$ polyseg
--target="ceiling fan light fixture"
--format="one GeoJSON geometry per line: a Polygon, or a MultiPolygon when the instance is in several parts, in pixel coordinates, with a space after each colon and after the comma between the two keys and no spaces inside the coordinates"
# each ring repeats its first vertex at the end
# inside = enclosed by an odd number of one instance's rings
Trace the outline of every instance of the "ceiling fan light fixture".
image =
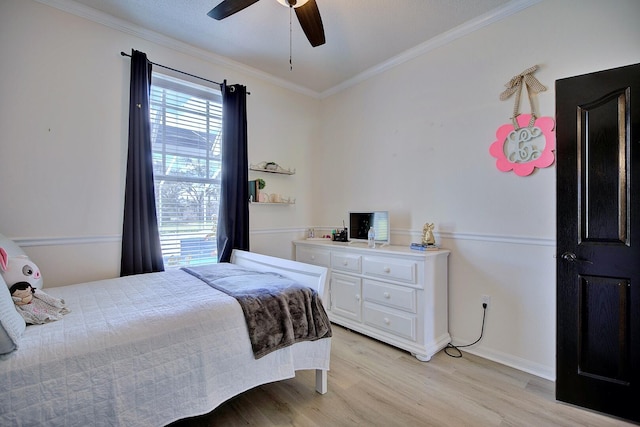
{"type": "MultiPolygon", "coordinates": [[[[291,32],[291,16],[294,9],[298,21],[312,47],[316,47],[326,43],[322,19],[318,7],[315,0],[276,0],[281,4],[289,8],[290,22],[290,34],[291,32]]],[[[258,2],[260,0],[222,0],[219,4],[207,13],[208,16],[217,20],[221,20],[230,16],[258,2]]]]}
{"type": "Polygon", "coordinates": [[[307,4],[308,0],[277,0],[280,4],[288,8],[289,7],[297,8],[303,6],[306,2],[307,4]],[[290,2],[294,4],[292,6],[290,2]]]}

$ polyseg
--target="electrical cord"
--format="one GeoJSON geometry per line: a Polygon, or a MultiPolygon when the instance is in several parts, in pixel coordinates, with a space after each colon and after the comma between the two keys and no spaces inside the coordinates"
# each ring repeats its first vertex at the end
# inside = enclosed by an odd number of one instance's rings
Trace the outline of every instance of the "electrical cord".
{"type": "Polygon", "coordinates": [[[484,331],[485,322],[487,306],[487,302],[482,304],[483,310],[483,316],[482,320],[481,333],[479,338],[471,344],[463,345],[456,346],[450,343],[444,348],[446,354],[451,357],[458,358],[462,358],[462,352],[458,349],[472,346],[478,343],[482,339],[484,331]],[[449,349],[454,349],[458,353],[451,354],[449,349]]]}

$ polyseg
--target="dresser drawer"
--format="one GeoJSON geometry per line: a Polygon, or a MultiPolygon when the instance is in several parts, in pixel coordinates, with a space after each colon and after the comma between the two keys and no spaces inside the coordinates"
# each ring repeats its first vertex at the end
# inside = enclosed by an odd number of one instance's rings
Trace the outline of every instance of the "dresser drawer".
{"type": "Polygon", "coordinates": [[[331,265],[332,269],[337,270],[345,271],[355,273],[361,273],[361,262],[362,256],[355,254],[339,253],[331,252],[331,265]]]}
{"type": "Polygon", "coordinates": [[[412,261],[371,257],[365,257],[363,261],[363,274],[387,279],[400,281],[412,284],[417,284],[417,263],[412,261]]]}
{"type": "Polygon", "coordinates": [[[364,323],[377,328],[414,341],[416,340],[416,317],[409,314],[402,314],[394,313],[366,303],[363,309],[363,317],[364,323]]]}
{"type": "Polygon", "coordinates": [[[330,252],[328,251],[321,250],[303,247],[304,246],[296,246],[296,261],[325,267],[330,268],[330,252]]]}
{"type": "Polygon", "coordinates": [[[416,289],[409,288],[371,280],[364,279],[363,284],[363,296],[364,300],[400,309],[413,313],[417,313],[417,304],[416,289]]]}

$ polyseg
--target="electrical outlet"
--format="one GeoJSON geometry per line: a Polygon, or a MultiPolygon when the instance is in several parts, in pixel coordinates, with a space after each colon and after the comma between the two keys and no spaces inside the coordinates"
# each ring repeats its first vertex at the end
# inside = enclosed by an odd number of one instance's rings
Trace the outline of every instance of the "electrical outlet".
{"type": "Polygon", "coordinates": [[[491,305],[491,296],[487,295],[482,295],[481,298],[481,302],[482,304],[486,304],[488,309],[491,305]]]}

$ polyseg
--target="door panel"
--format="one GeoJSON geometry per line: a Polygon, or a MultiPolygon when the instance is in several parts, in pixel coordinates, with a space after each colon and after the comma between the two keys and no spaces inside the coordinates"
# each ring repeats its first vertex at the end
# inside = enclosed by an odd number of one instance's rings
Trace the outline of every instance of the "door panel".
{"type": "Polygon", "coordinates": [[[630,135],[626,124],[628,120],[629,90],[619,90],[595,101],[578,107],[578,148],[581,152],[578,158],[578,167],[581,172],[580,216],[581,224],[580,242],[603,242],[628,244],[627,226],[628,222],[628,160],[630,135]],[[618,124],[618,129],[610,127],[618,124]]]}
{"type": "Polygon", "coordinates": [[[559,400],[640,422],[640,271],[640,103],[640,64],[560,80],[556,81],[557,191],[557,367],[556,396],[559,400]]]}
{"type": "Polygon", "coordinates": [[[578,374],[614,383],[627,385],[631,384],[630,371],[630,360],[629,347],[630,333],[629,329],[630,323],[630,285],[627,280],[584,275],[579,277],[580,285],[579,293],[578,344],[578,374]]]}

